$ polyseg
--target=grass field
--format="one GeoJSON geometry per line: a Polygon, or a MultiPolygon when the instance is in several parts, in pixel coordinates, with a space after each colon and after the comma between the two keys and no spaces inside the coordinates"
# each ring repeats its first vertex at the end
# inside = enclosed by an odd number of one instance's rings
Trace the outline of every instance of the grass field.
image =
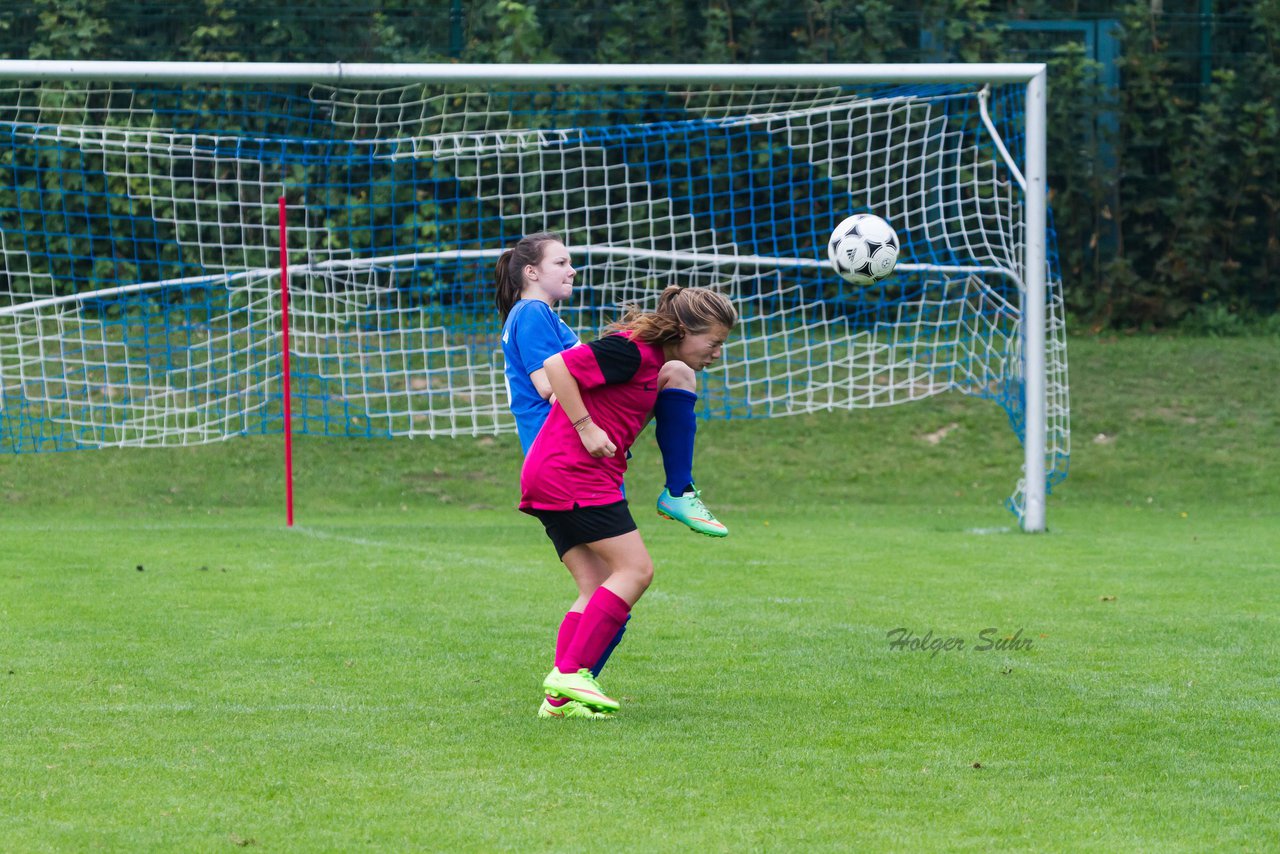
{"type": "Polygon", "coordinates": [[[658,454],[645,439],[628,482],[658,573],[603,681],[625,706],[611,722],[537,721],[538,687],[571,586],[535,521],[513,511],[519,452],[514,438],[447,441],[301,441],[297,450],[298,525],[283,527],[278,439],[244,440],[186,450],[93,452],[0,458],[0,850],[716,850],[1274,850],[1280,846],[1280,722],[1275,661],[1280,660],[1280,404],[1274,390],[1280,341],[1125,338],[1071,342],[1074,447],[1071,476],[1049,501],[1049,534],[1020,535],[1004,508],[1021,453],[995,406],[955,396],[887,411],[706,424],[700,434],[699,485],[733,535],[721,543],[694,536],[645,510],[660,483],[658,454]],[[965,643],[939,652],[892,648],[891,631],[965,643]],[[1017,648],[983,650],[984,638],[1017,638],[1017,648]]]}

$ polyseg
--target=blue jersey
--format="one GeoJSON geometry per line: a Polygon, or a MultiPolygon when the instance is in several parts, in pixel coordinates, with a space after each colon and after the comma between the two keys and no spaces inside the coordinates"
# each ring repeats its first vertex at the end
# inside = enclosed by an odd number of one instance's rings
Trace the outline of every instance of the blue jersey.
{"type": "Polygon", "coordinates": [[[506,319],[502,334],[506,381],[511,411],[515,417],[522,447],[526,455],[550,411],[551,405],[534,387],[530,374],[542,368],[545,359],[579,344],[577,336],[544,301],[533,299],[522,299],[515,304],[506,319]]]}

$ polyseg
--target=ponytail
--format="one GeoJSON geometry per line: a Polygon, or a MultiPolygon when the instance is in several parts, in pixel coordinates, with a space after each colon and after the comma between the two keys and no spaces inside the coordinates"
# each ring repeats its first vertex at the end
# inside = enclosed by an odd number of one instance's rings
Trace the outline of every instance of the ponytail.
{"type": "Polygon", "coordinates": [[[546,244],[554,242],[563,242],[558,235],[550,232],[540,232],[523,237],[513,248],[503,251],[496,264],[494,272],[495,292],[495,304],[504,322],[516,302],[520,299],[526,284],[523,272],[526,266],[539,264],[543,259],[546,244]]]}
{"type": "Polygon", "coordinates": [[[508,249],[502,253],[495,266],[495,304],[504,323],[514,304],[519,300],[523,287],[522,276],[513,276],[511,269],[511,262],[515,253],[513,249],[508,249]]]}
{"type": "Polygon", "coordinates": [[[645,312],[637,307],[631,307],[621,320],[609,327],[610,331],[631,331],[633,340],[662,344],[680,339],[689,333],[703,333],[718,325],[730,331],[737,323],[737,313],[729,299],[722,294],[706,288],[672,285],[664,289],[653,312],[645,312]]]}

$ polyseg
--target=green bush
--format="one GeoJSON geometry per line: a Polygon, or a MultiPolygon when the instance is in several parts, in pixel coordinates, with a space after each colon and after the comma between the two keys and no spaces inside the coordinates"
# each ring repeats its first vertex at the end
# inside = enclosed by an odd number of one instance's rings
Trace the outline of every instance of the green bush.
{"type": "Polygon", "coordinates": [[[783,4],[768,0],[557,0],[394,0],[338,7],[317,0],[270,6],[248,0],[203,0],[181,8],[112,0],[34,0],[0,11],[0,57],[78,59],[315,61],[628,62],[866,62],[1047,60],[1050,65],[1050,188],[1069,313],[1094,327],[1210,329],[1228,315],[1252,318],[1274,315],[1280,300],[1280,199],[1280,69],[1280,4],[1266,0],[1221,4],[1211,32],[1213,55],[1200,56],[1198,5],[1170,0],[1155,13],[1151,1],[1075,0],[1068,10],[1049,0],[912,0],[908,2],[812,0],[783,4]],[[1006,21],[1063,18],[1118,18],[1124,31],[1119,92],[1101,92],[1099,70],[1077,39],[1054,42],[1008,29],[1006,21]],[[1099,118],[1114,109],[1119,132],[1109,138],[1099,118]],[[1115,152],[1113,164],[1100,156],[1106,145],[1115,152]],[[1220,66],[1209,82],[1202,78],[1208,66],[1220,66]]]}

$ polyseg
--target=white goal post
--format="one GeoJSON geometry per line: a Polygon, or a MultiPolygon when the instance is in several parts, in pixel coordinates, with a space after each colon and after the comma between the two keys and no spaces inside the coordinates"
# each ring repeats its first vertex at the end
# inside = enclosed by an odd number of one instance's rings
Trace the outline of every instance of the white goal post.
{"type": "Polygon", "coordinates": [[[291,305],[296,320],[293,430],[331,435],[476,435],[510,430],[488,280],[493,259],[524,232],[558,230],[573,249],[587,297],[563,313],[588,338],[626,301],[645,301],[673,281],[723,288],[743,309],[743,332],[709,380],[701,411],[707,417],[756,417],[901,403],[955,390],[992,399],[1005,409],[1024,446],[1022,477],[1010,503],[1025,531],[1044,530],[1046,489],[1066,476],[1069,435],[1063,307],[1047,206],[1046,70],[1043,64],[539,65],[116,62],[0,60],[0,170],[12,178],[0,187],[0,452],[193,443],[281,429],[278,200],[286,199],[291,305]],[[826,262],[825,237],[839,220],[862,209],[886,217],[898,230],[904,248],[895,276],[867,290],[841,282],[826,262]]]}

